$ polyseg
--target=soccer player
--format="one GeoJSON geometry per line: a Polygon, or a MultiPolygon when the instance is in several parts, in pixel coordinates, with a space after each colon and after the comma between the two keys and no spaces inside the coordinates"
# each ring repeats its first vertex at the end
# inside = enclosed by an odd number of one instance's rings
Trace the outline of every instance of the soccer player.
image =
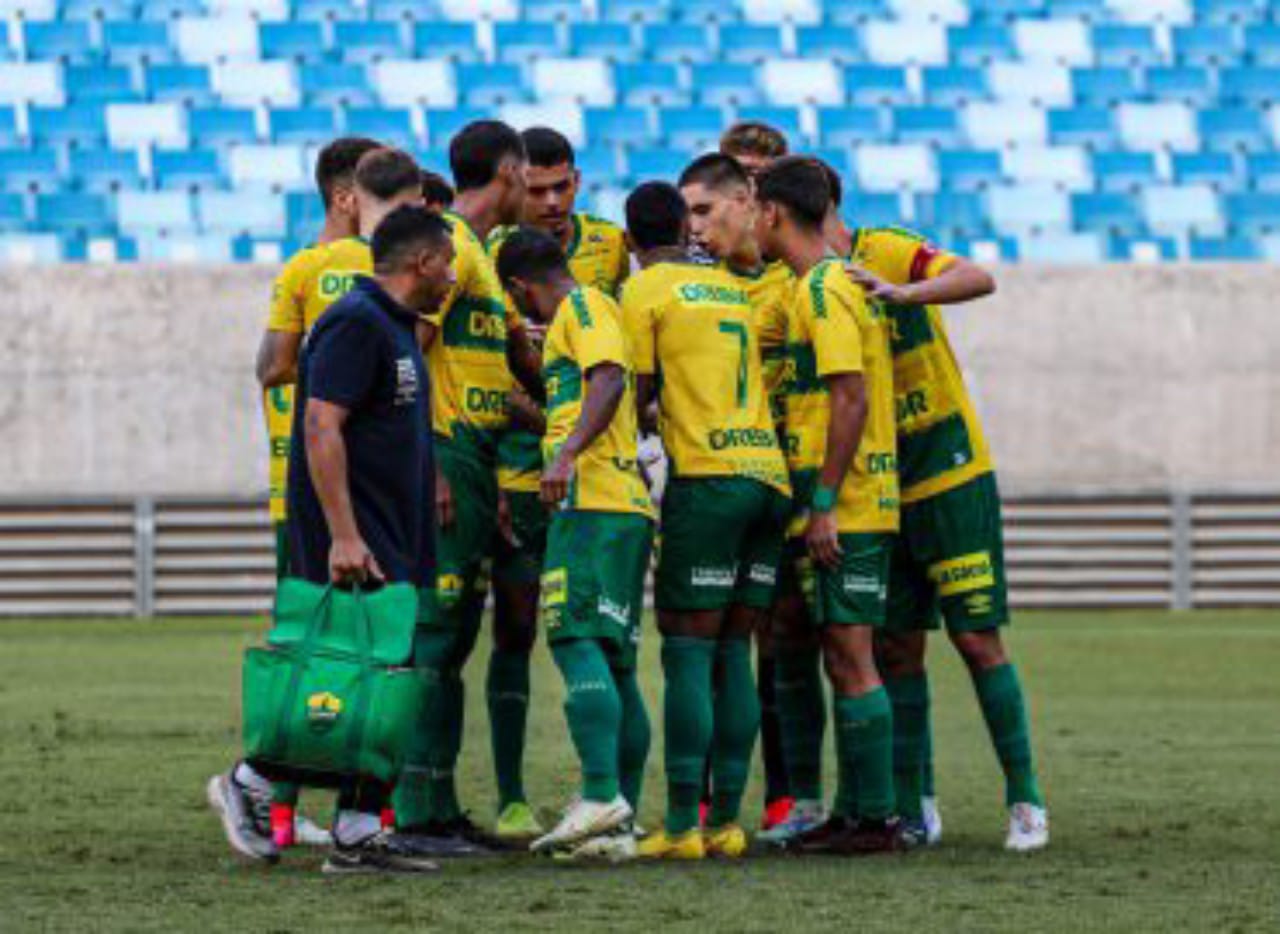
{"type": "Polygon", "coordinates": [[[438,611],[422,621],[419,643],[430,684],[421,722],[411,742],[405,771],[394,793],[397,828],[420,838],[422,847],[436,846],[440,855],[459,855],[502,844],[469,820],[459,805],[454,774],[462,742],[465,691],[461,672],[476,642],[487,591],[498,505],[496,478],[498,437],[507,425],[512,376],[506,362],[507,330],[504,294],[483,242],[495,227],[517,221],[525,199],[525,150],[519,134],[504,123],[486,120],[470,123],[451,140],[450,161],[457,194],[453,210],[443,213],[454,232],[456,285],[439,313],[423,322],[422,336],[432,383],[432,427],[436,436],[438,520],[438,611]]]}
{"type": "Polygon", "coordinates": [[[423,170],[422,175],[422,194],[424,207],[434,212],[441,213],[450,209],[456,196],[453,187],[441,176],[434,172],[423,170]]]}
{"type": "MultiPolygon", "coordinates": [[[[786,156],[767,167],[757,179],[757,237],[765,256],[784,260],[799,279],[788,323],[790,362],[785,410],[786,450],[798,510],[790,541],[798,557],[794,576],[783,577],[787,595],[804,594],[808,613],[779,615],[786,627],[777,644],[780,673],[816,672],[816,652],[810,635],[816,630],[832,694],[839,783],[829,819],[790,840],[789,846],[802,852],[870,853],[894,850],[903,844],[894,810],[892,709],[875,663],[873,635],[885,622],[885,601],[893,533],[897,530],[899,502],[888,325],[879,307],[868,301],[828,248],[821,233],[830,195],[823,169],[813,160],[786,156]]],[[[807,800],[820,795],[821,732],[786,737],[789,775],[807,800]]],[[[805,726],[805,717],[786,708],[814,698],[815,691],[778,693],[784,724],[805,726]]]]}
{"type": "MultiPolygon", "coordinates": [[[[712,153],[696,159],[683,173],[678,184],[689,209],[690,231],[694,245],[717,260],[738,279],[751,300],[753,324],[763,363],[763,380],[776,428],[781,431],[782,383],[785,367],[786,322],[796,279],[784,262],[764,262],[754,235],[756,208],[750,177],[734,157],[712,153]]],[[[765,810],[761,828],[766,831],[788,820],[794,801],[788,789],[776,703],[774,658],[771,625],[766,618],[756,630],[757,654],[757,685],[761,710],[761,736],[765,777],[765,810]]]]}
{"type": "Polygon", "coordinates": [[[839,218],[839,188],[835,188],[827,229],[828,242],[853,263],[852,273],[872,297],[886,303],[891,323],[902,500],[902,526],[893,554],[887,627],[880,635],[881,664],[894,708],[896,788],[900,811],[912,831],[932,843],[941,837],[941,823],[933,790],[929,717],[930,695],[925,662],[926,634],[944,618],[950,638],[968,668],[1004,775],[1006,804],[1011,814],[1005,847],[1017,851],[1040,849],[1048,844],[1048,817],[1033,761],[1024,693],[999,633],[1009,621],[1000,502],[991,455],[937,306],[967,301],[989,294],[996,286],[988,273],[975,264],[935,247],[916,234],[895,228],[847,228],[839,218]]]}
{"type": "MultiPolygon", "coordinates": [[[[525,797],[522,769],[530,691],[529,665],[536,634],[539,588],[549,517],[538,496],[542,466],[540,433],[513,425],[501,435],[498,450],[498,484],[509,531],[496,537],[493,571],[494,611],[494,647],[490,659],[486,689],[489,709],[493,757],[499,793],[499,813],[495,831],[503,839],[520,840],[542,835],[543,831],[525,797]]],[[[560,132],[537,126],[521,132],[528,159],[523,221],[554,236],[564,251],[574,280],[615,297],[631,266],[623,232],[611,222],[573,211],[581,180],[571,144],[560,132]]],[[[498,227],[488,237],[488,250],[493,257],[515,227],[498,227]]],[[[508,328],[524,328],[519,314],[509,317],[508,328]]]]}
{"type": "Polygon", "coordinates": [[[572,857],[618,860],[634,855],[635,843],[630,827],[647,753],[649,728],[635,673],[646,574],[653,540],[653,510],[637,462],[637,434],[632,367],[616,304],[600,290],[577,284],[560,244],[549,234],[526,227],[510,236],[498,251],[498,273],[522,314],[549,325],[543,353],[542,376],[547,398],[546,464],[539,489],[543,505],[556,510],[550,526],[541,595],[542,615],[551,649],[566,686],[565,712],[582,772],[580,795],[553,830],[531,844],[535,852],[562,852],[572,857]]]}
{"type": "Polygon", "coordinates": [[[665,730],[668,803],[664,829],[647,837],[638,850],[642,856],[695,859],[710,854],[737,857],[745,852],[747,839],[737,820],[759,722],[759,703],[750,658],[750,638],[771,605],[790,504],[787,472],[765,393],[751,300],[742,283],[724,270],[694,260],[688,251],[689,209],[675,186],[651,181],[638,187],[626,201],[627,233],[642,269],[624,286],[621,311],[635,359],[638,404],[643,409],[657,398],[661,435],[671,470],[662,502],[662,537],[655,588],[665,682],[665,730]],[[712,758],[713,800],[705,837],[698,823],[703,767],[712,758]]]}
{"type": "Polygon", "coordinates": [[[753,179],[773,161],[788,154],[788,145],[785,135],[778,129],[766,123],[757,121],[741,121],[730,126],[720,138],[719,153],[735,158],[753,179]]]}

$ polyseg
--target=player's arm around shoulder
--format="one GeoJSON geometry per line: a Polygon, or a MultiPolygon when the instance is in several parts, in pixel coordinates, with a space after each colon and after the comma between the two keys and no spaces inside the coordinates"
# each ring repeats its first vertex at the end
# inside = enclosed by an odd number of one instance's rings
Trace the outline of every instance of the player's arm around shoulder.
{"type": "Polygon", "coordinates": [[[892,304],[933,305],[955,304],[971,301],[993,293],[997,287],[994,278],[986,269],[961,256],[939,248],[918,234],[896,228],[876,228],[860,232],[855,244],[854,254],[847,266],[850,276],[873,297],[892,304]]]}

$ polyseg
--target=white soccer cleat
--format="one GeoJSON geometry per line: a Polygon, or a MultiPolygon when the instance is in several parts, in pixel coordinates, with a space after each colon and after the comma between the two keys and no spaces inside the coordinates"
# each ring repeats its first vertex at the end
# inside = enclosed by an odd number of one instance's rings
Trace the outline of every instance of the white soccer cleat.
{"type": "Polygon", "coordinates": [[[921,800],[921,811],[926,833],[926,845],[936,845],[942,840],[943,825],[938,804],[937,798],[925,796],[921,800]]]}
{"type": "Polygon", "coordinates": [[[553,855],[555,859],[571,862],[585,862],[617,864],[635,859],[637,852],[636,838],[633,831],[624,824],[612,832],[587,838],[567,849],[557,850],[553,855]]]}
{"type": "Polygon", "coordinates": [[[556,826],[548,833],[534,841],[529,848],[534,852],[545,852],[569,846],[580,841],[605,834],[630,820],[633,815],[631,807],[622,796],[618,795],[611,801],[605,803],[580,800],[573,803],[556,826]]]}
{"type": "Polygon", "coordinates": [[[294,821],[294,839],[296,845],[305,846],[329,846],[333,844],[333,838],[329,831],[321,827],[305,816],[297,814],[294,821]]]}
{"type": "Polygon", "coordinates": [[[1047,809],[1026,802],[1013,805],[1010,809],[1010,818],[1009,829],[1005,844],[1007,850],[1018,852],[1029,852],[1046,847],[1049,841],[1049,827],[1047,809]]]}
{"type": "Polygon", "coordinates": [[[797,799],[785,821],[757,834],[756,839],[768,845],[783,846],[799,835],[820,825],[827,820],[827,811],[821,801],[801,799],[797,799]]]}

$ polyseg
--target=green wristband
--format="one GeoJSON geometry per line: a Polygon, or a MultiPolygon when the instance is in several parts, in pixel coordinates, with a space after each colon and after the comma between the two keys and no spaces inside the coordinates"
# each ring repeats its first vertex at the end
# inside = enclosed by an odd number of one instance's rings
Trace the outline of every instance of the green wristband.
{"type": "Polygon", "coordinates": [[[811,509],[816,512],[826,513],[831,511],[836,504],[837,492],[835,488],[819,485],[816,488],[811,499],[811,509]]]}

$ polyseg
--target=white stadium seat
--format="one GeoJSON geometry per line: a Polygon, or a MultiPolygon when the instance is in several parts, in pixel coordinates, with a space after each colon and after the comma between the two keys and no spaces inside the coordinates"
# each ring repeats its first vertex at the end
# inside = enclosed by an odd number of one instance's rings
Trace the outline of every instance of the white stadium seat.
{"type": "Polygon", "coordinates": [[[226,16],[239,17],[248,16],[261,21],[276,21],[287,20],[290,15],[290,5],[288,0],[206,0],[206,8],[210,16],[226,16]]]}
{"type": "Polygon", "coordinates": [[[963,110],[962,121],[968,140],[977,148],[1001,148],[1014,144],[1043,145],[1047,138],[1047,120],[1044,111],[1028,104],[1006,104],[974,103],[963,110]]]}
{"type": "Polygon", "coordinates": [[[586,140],[585,127],[582,111],[575,103],[564,101],[533,105],[515,104],[504,106],[499,116],[504,121],[519,130],[535,126],[552,126],[565,135],[575,147],[583,146],[586,140]]]}
{"type": "Polygon", "coordinates": [[[900,65],[905,64],[944,65],[948,62],[946,30],[943,24],[876,20],[869,23],[864,28],[863,39],[870,61],[881,64],[900,65]]]}
{"type": "Polygon", "coordinates": [[[233,235],[244,233],[254,236],[273,237],[283,236],[285,229],[285,207],[283,197],[263,192],[234,192],[209,190],[200,192],[197,196],[196,208],[201,229],[206,232],[233,235]]]}
{"type": "Polygon", "coordinates": [[[854,151],[854,165],[858,189],[873,192],[894,192],[906,189],[919,192],[935,191],[938,187],[938,178],[936,161],[930,148],[924,145],[863,145],[854,151]]]}
{"type": "Polygon", "coordinates": [[[52,20],[57,17],[58,4],[56,0],[0,0],[0,19],[9,19],[20,15],[30,21],[43,21],[52,20]]]}
{"type": "Polygon", "coordinates": [[[606,62],[600,59],[538,59],[532,65],[533,87],[537,98],[544,102],[563,100],[574,101],[583,106],[613,106],[615,98],[611,71],[606,62]]]}
{"type": "Polygon", "coordinates": [[[769,60],[764,63],[760,79],[761,86],[772,103],[783,106],[798,106],[806,104],[825,105],[839,105],[844,103],[844,91],[841,73],[832,61],[769,60]]]}
{"type": "Polygon", "coordinates": [[[818,24],[822,18],[822,4],[817,0],[744,0],[742,7],[745,21],[756,23],[774,23],[791,22],[799,24],[818,24]]]}
{"type": "Polygon", "coordinates": [[[145,234],[137,237],[138,259],[147,262],[182,263],[226,263],[232,260],[231,246],[227,236],[183,234],[176,236],[161,236],[145,234]]]}
{"type": "Polygon", "coordinates": [[[1117,123],[1119,132],[1127,148],[1142,150],[1166,148],[1181,151],[1199,149],[1199,137],[1193,110],[1185,104],[1177,103],[1140,104],[1126,103],[1119,106],[1117,123]]]}
{"type": "Polygon", "coordinates": [[[1063,66],[1047,63],[995,62],[989,68],[989,81],[993,94],[999,99],[1034,103],[1042,107],[1070,106],[1074,101],[1070,70],[1063,66]]]}
{"type": "Polygon", "coordinates": [[[214,19],[184,18],[177,20],[172,27],[171,34],[182,59],[190,63],[203,64],[221,61],[252,61],[260,59],[259,30],[258,23],[248,17],[214,19]]]}
{"type": "Polygon", "coordinates": [[[1057,19],[1053,20],[1021,20],[1014,27],[1016,45],[1022,57],[1029,61],[1050,61],[1065,65],[1087,65],[1092,63],[1094,56],[1091,39],[1086,25],[1082,20],[1057,19]]]}
{"type": "Polygon", "coordinates": [[[461,21],[473,21],[477,19],[483,19],[507,21],[518,19],[520,13],[519,0],[441,0],[439,6],[446,19],[461,21]]]}
{"type": "Polygon", "coordinates": [[[1081,147],[1019,147],[1005,151],[1002,161],[1002,169],[1016,184],[1050,184],[1069,191],[1085,191],[1093,188],[1093,176],[1086,153],[1081,147]]]}
{"type": "Polygon", "coordinates": [[[22,102],[39,105],[61,106],[64,102],[62,70],[59,64],[52,62],[37,62],[15,63],[0,62],[0,104],[12,104],[22,102]]]}
{"type": "Polygon", "coordinates": [[[1026,261],[1056,264],[1092,264],[1101,262],[1104,258],[1103,245],[1098,235],[1093,233],[1046,233],[1030,235],[1019,239],[1019,258],[1026,261]]]}
{"type": "Polygon", "coordinates": [[[213,88],[229,106],[254,106],[263,104],[275,107],[296,106],[300,100],[295,67],[291,61],[263,61],[259,62],[227,62],[214,67],[212,75],[213,88]]]}
{"type": "Polygon", "coordinates": [[[448,108],[456,106],[457,98],[454,69],[448,62],[440,60],[407,61],[391,60],[378,62],[372,66],[371,81],[382,102],[389,106],[403,106],[420,104],[431,107],[448,108]]]}
{"type": "Polygon", "coordinates": [[[1191,232],[1210,236],[1222,233],[1223,223],[1218,198],[1212,189],[1204,185],[1183,186],[1156,186],[1145,188],[1141,194],[1143,209],[1149,226],[1155,233],[1180,234],[1191,232]]]}
{"type": "Polygon", "coordinates": [[[1169,23],[1180,24],[1190,22],[1193,18],[1193,9],[1191,0],[1107,0],[1107,5],[1117,19],[1128,22],[1139,23],[1169,23]]]}
{"type": "Polygon", "coordinates": [[[27,265],[38,263],[54,263],[61,259],[61,248],[58,236],[52,233],[44,234],[0,234],[0,264],[27,265]]]}
{"type": "Polygon", "coordinates": [[[189,229],[193,223],[191,199],[186,191],[132,191],[126,190],[119,193],[117,200],[117,217],[122,231],[150,231],[157,232],[189,229]]]}
{"type": "Polygon", "coordinates": [[[965,0],[890,0],[889,5],[897,19],[918,22],[923,19],[946,24],[959,24],[967,22],[969,18],[969,8],[965,0]]]}
{"type": "Polygon", "coordinates": [[[155,145],[167,148],[182,148],[186,146],[187,140],[184,112],[180,105],[169,103],[135,104],[116,103],[107,106],[106,113],[108,138],[113,149],[128,149],[146,145],[155,145]]]}
{"type": "Polygon", "coordinates": [[[1068,195],[1047,185],[996,186],[988,192],[989,213],[993,224],[1001,232],[1018,234],[1042,231],[1069,231],[1071,224],[1070,204],[1068,195]]]}
{"type": "Polygon", "coordinates": [[[229,157],[229,175],[234,186],[265,187],[277,187],[289,189],[303,188],[308,184],[302,147],[290,145],[266,145],[254,144],[237,147],[231,150],[229,157]]]}

